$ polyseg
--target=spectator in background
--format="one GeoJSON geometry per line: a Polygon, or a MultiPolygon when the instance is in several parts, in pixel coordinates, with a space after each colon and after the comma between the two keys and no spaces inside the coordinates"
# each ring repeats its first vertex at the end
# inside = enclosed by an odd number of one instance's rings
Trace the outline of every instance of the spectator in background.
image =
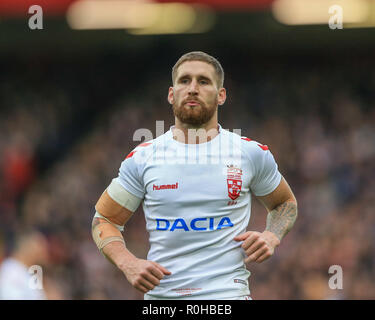
{"type": "Polygon", "coordinates": [[[33,230],[29,230],[23,233],[19,233],[15,243],[15,248],[9,257],[5,259],[0,266],[0,300],[44,300],[46,297],[44,290],[32,285],[32,280],[33,273],[29,273],[29,268],[34,265],[45,264],[48,260],[48,243],[46,237],[38,231],[33,230]]]}

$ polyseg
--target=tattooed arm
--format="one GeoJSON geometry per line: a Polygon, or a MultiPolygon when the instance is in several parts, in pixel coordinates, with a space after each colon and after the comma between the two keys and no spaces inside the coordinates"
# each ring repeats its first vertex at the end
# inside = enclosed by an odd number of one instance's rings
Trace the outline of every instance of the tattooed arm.
{"type": "Polygon", "coordinates": [[[268,195],[256,198],[265,206],[268,211],[266,227],[265,231],[261,233],[260,232],[250,231],[244,233],[234,238],[237,241],[243,241],[242,246],[248,256],[245,260],[245,262],[255,262],[259,263],[267,259],[273,255],[275,249],[283,238],[290,230],[293,226],[297,217],[297,202],[288,184],[283,177],[279,185],[273,192],[268,195]]]}
{"type": "Polygon", "coordinates": [[[296,201],[291,200],[283,203],[279,205],[274,209],[269,212],[267,216],[267,221],[266,230],[275,234],[278,238],[280,240],[291,230],[297,217],[297,205],[296,201]]]}

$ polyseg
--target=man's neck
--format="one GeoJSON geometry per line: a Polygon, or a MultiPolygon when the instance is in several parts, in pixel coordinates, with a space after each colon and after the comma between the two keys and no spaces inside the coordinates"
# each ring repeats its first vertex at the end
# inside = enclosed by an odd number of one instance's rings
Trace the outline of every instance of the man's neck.
{"type": "Polygon", "coordinates": [[[205,124],[201,126],[197,127],[181,122],[177,119],[176,119],[174,128],[172,129],[173,137],[176,141],[183,143],[192,144],[206,143],[216,137],[219,133],[219,126],[217,121],[210,121],[205,124]]]}

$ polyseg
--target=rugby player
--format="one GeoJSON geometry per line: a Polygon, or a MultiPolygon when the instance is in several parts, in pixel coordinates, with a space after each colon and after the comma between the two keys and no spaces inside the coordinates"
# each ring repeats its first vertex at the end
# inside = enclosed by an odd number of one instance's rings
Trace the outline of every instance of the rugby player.
{"type": "Polygon", "coordinates": [[[224,71],[217,59],[205,53],[197,51],[184,54],[172,68],[172,85],[168,92],[168,101],[172,106],[176,122],[165,134],[137,146],[122,162],[117,175],[103,193],[96,204],[92,227],[93,238],[101,253],[122,271],[133,287],[144,293],[144,299],[251,299],[248,280],[250,274],[245,265],[250,262],[261,263],[272,256],[276,248],[295,223],[297,216],[297,202],[286,180],[280,173],[276,162],[268,147],[258,142],[223,129],[218,122],[218,107],[225,104],[224,71]],[[147,259],[141,259],[133,255],[127,248],[122,235],[123,227],[142,202],[150,244],[147,259]],[[261,232],[247,230],[251,212],[251,195],[255,195],[268,211],[265,230],[261,232]]]}

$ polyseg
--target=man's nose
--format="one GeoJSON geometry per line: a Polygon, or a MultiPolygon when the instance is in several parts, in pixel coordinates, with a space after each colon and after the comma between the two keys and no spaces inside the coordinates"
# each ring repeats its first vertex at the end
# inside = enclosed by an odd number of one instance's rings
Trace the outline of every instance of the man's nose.
{"type": "Polygon", "coordinates": [[[198,92],[198,82],[196,80],[192,80],[189,87],[189,94],[197,94],[198,92]]]}

